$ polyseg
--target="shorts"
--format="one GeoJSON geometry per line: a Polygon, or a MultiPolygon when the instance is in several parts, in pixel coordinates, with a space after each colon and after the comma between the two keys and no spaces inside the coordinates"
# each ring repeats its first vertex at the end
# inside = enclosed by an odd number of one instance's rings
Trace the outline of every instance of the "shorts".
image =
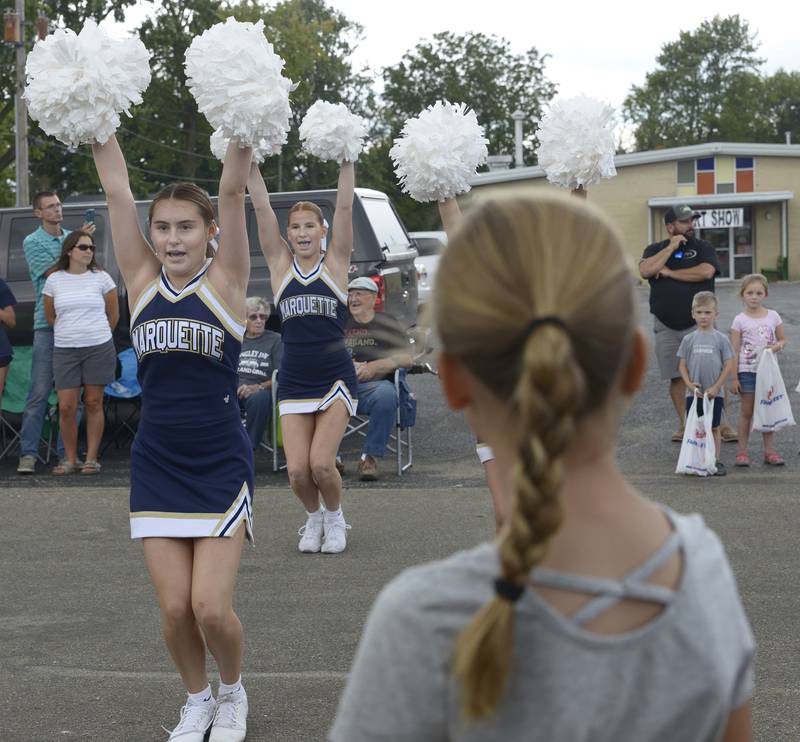
{"type": "Polygon", "coordinates": [[[740,388],[740,393],[755,394],[756,376],[756,372],[739,372],[738,377],[740,388]]]}
{"type": "Polygon", "coordinates": [[[13,357],[12,355],[2,355],[4,356],[0,356],[0,368],[3,368],[9,366],[13,357]]]}
{"type": "Polygon", "coordinates": [[[683,330],[675,330],[665,325],[654,315],[653,322],[655,352],[662,380],[669,380],[677,378],[681,378],[678,366],[679,360],[677,354],[682,338],[697,328],[693,325],[683,330]]]}
{"type": "Polygon", "coordinates": [[[70,348],[55,347],[53,353],[53,370],[56,390],[78,388],[84,385],[97,385],[104,386],[115,380],[116,366],[116,353],[113,338],[104,343],[93,346],[70,348]]]}
{"type": "MultiPolygon", "coordinates": [[[[724,402],[724,398],[718,396],[713,399],[713,407],[712,428],[716,428],[720,426],[724,402]]],[[[703,401],[701,396],[697,398],[697,410],[698,416],[703,417],[703,401]]],[[[692,400],[695,396],[686,396],[686,412],[690,410],[692,400]]]]}

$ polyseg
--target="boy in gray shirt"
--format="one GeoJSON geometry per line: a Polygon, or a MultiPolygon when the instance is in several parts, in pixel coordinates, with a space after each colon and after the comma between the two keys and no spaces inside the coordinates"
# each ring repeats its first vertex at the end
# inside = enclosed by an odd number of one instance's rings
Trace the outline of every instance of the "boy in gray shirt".
{"type": "MultiPolygon", "coordinates": [[[[721,449],[720,425],[724,400],[724,383],[733,370],[736,358],[729,340],[727,336],[715,329],[714,323],[719,314],[717,297],[711,292],[703,291],[694,296],[692,304],[692,315],[698,328],[684,337],[681,342],[677,354],[679,358],[679,371],[687,389],[686,404],[686,411],[689,411],[692,403],[696,399],[698,414],[702,415],[702,399],[694,394],[706,394],[713,402],[713,434],[718,457],[721,449]]],[[[717,475],[724,476],[726,472],[722,461],[716,461],[717,475]]]]}

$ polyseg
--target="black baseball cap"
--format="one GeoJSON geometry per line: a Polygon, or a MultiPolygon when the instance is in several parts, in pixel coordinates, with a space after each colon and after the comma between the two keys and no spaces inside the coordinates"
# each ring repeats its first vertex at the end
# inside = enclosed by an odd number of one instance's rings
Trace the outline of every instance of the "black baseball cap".
{"type": "Polygon", "coordinates": [[[669,208],[665,214],[664,219],[665,224],[669,224],[678,221],[682,221],[699,218],[700,214],[694,211],[687,205],[681,205],[669,208]]]}

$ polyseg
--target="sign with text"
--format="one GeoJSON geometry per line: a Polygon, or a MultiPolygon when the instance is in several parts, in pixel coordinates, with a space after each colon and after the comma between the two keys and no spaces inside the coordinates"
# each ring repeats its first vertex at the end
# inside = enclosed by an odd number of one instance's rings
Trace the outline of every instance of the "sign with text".
{"type": "Polygon", "coordinates": [[[706,209],[697,211],[700,215],[695,224],[697,229],[740,227],[744,226],[744,208],[718,208],[716,209],[706,209]]]}

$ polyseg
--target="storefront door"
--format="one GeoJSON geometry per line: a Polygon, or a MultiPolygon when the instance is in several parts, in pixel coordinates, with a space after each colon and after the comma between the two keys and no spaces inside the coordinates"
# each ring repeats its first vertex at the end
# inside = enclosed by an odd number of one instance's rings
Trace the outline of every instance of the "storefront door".
{"type": "Polygon", "coordinates": [[[709,242],[715,249],[720,268],[720,273],[717,280],[738,279],[753,272],[754,266],[753,232],[750,208],[744,208],[744,223],[738,227],[717,227],[697,229],[698,237],[709,242]]]}

